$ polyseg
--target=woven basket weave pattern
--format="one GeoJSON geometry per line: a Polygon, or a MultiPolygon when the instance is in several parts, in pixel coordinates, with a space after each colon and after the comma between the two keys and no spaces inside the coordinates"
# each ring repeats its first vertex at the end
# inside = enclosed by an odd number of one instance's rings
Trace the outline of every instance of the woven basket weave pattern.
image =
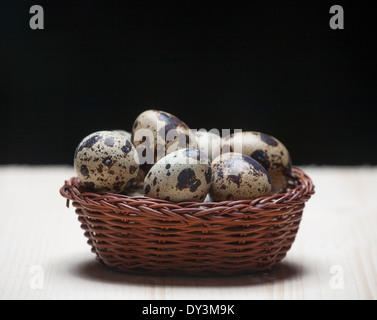
{"type": "Polygon", "coordinates": [[[60,191],[63,197],[72,202],[93,252],[102,263],[130,273],[179,274],[234,274],[269,269],[282,260],[294,242],[300,223],[305,204],[314,193],[314,187],[310,178],[301,170],[293,168],[294,186],[287,193],[251,200],[202,203],[175,203],[143,197],[131,197],[116,194],[87,192],[80,187],[76,178],[67,181],[60,191]]]}

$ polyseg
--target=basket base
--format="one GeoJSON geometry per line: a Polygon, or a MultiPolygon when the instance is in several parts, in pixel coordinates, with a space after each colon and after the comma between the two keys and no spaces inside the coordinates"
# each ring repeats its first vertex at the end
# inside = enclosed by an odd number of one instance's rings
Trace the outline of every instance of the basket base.
{"type": "Polygon", "coordinates": [[[136,275],[167,276],[193,276],[197,277],[218,276],[235,276],[256,274],[271,271],[284,259],[289,248],[285,248],[284,253],[274,256],[273,259],[261,261],[259,263],[229,264],[222,264],[221,266],[215,267],[208,265],[199,265],[198,261],[187,261],[186,264],[178,266],[173,266],[168,263],[154,263],[148,262],[148,265],[143,267],[133,263],[111,261],[111,259],[104,259],[97,255],[95,248],[92,248],[92,252],[96,254],[96,260],[105,267],[125,274],[136,275]]]}
{"type": "Polygon", "coordinates": [[[206,277],[204,278],[213,277],[221,277],[248,276],[258,276],[264,274],[273,272],[285,263],[281,263],[284,257],[279,261],[277,261],[270,265],[261,267],[253,267],[249,269],[229,270],[231,269],[205,270],[199,270],[179,269],[181,270],[173,269],[158,269],[132,268],[120,265],[116,266],[109,265],[98,257],[96,257],[96,261],[102,266],[107,269],[118,273],[126,275],[145,276],[153,276],[164,277],[168,276],[181,277],[206,277]]]}

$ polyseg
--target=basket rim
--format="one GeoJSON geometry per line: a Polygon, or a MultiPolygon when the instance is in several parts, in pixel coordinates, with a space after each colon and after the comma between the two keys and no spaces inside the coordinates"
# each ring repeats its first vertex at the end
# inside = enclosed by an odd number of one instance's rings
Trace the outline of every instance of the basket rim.
{"type": "Polygon", "coordinates": [[[184,212],[189,209],[192,212],[196,210],[199,212],[205,210],[208,215],[212,209],[215,213],[221,208],[228,208],[240,210],[245,207],[263,210],[269,209],[273,211],[280,210],[282,206],[302,203],[308,201],[315,192],[315,187],[310,177],[302,170],[296,167],[292,167],[292,176],[296,186],[284,193],[275,194],[271,196],[260,197],[253,200],[230,200],[218,202],[179,202],[179,203],[142,196],[130,196],[123,194],[117,194],[106,192],[96,192],[85,190],[79,185],[79,181],[77,177],[73,177],[69,180],[66,180],[64,185],[60,189],[60,195],[67,199],[67,205],[69,208],[69,202],[78,203],[85,206],[94,208],[100,206],[104,206],[109,209],[123,211],[121,210],[131,211],[136,207],[142,205],[150,208],[151,213],[162,209],[173,210],[177,213],[184,212]]]}

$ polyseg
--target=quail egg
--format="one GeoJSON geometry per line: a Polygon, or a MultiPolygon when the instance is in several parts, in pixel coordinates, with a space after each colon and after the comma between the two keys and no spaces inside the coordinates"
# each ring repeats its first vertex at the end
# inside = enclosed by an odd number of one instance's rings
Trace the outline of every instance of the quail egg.
{"type": "Polygon", "coordinates": [[[187,148],[197,148],[197,145],[194,134],[186,124],[175,116],[167,112],[156,110],[147,110],[139,115],[134,122],[132,132],[132,141],[137,149],[139,155],[141,175],[139,176],[145,176],[153,165],[159,160],[166,155],[177,150],[187,148]]]}
{"type": "Polygon", "coordinates": [[[212,130],[208,131],[204,130],[199,130],[194,133],[198,145],[198,149],[206,153],[211,161],[219,155],[220,155],[221,138],[218,132],[218,130],[212,130]]]}
{"type": "Polygon", "coordinates": [[[80,142],[76,149],[74,157],[74,167],[81,184],[89,189],[97,191],[103,191],[116,193],[120,193],[130,186],[137,177],[139,169],[137,152],[131,141],[122,135],[111,131],[99,131],[89,135],[80,142]]]}
{"type": "Polygon", "coordinates": [[[238,153],[225,153],[214,159],[212,163],[212,182],[210,190],[210,194],[213,200],[217,202],[221,201],[244,200],[252,200],[260,197],[272,195],[272,188],[270,179],[268,174],[264,167],[255,160],[245,155],[238,153]]]}
{"type": "Polygon", "coordinates": [[[256,160],[266,169],[270,177],[272,184],[272,193],[278,193],[283,192],[287,187],[292,166],[292,162],[289,152],[282,142],[281,142],[276,138],[264,133],[252,131],[247,131],[243,132],[236,132],[223,139],[223,150],[228,150],[231,152],[239,152],[256,160]]]}
{"type": "Polygon", "coordinates": [[[209,191],[211,183],[212,172],[211,165],[207,155],[199,150],[186,148],[178,150],[167,155],[161,159],[151,168],[144,181],[144,195],[148,197],[176,202],[203,202],[209,191]]]}

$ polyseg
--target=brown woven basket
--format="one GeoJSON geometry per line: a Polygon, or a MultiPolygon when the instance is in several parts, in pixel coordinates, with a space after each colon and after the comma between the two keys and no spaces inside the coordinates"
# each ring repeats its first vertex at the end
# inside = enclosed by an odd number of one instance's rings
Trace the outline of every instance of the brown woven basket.
{"type": "Polygon", "coordinates": [[[178,274],[226,274],[230,275],[270,269],[284,258],[294,242],[301,220],[305,204],[314,193],[314,187],[310,178],[301,169],[293,168],[292,175],[291,188],[285,193],[253,200],[194,203],[176,203],[144,197],[133,197],[117,194],[88,192],[79,185],[77,178],[73,178],[60,189],[61,195],[67,199],[67,205],[72,201],[88,241],[98,260],[107,265],[129,273],[178,274]]]}

